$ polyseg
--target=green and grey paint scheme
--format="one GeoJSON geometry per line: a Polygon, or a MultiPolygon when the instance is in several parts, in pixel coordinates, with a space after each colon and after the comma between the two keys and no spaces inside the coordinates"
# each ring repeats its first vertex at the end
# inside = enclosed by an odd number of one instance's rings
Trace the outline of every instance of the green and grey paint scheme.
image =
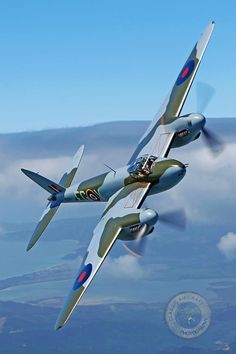
{"type": "Polygon", "coordinates": [[[169,95],[138,144],[132,156],[126,165],[114,171],[110,171],[75,185],[71,185],[83,154],[83,146],[78,150],[71,165],[58,184],[28,170],[21,170],[32,180],[51,193],[48,204],[36,228],[28,245],[27,250],[33,247],[55,214],[61,203],[107,202],[100,220],[93,232],[93,236],[72,289],[65,304],[58,317],[55,328],[60,329],[66,322],[92,280],[117,238],[125,241],[135,239],[138,231],[145,224],[145,236],[152,232],[153,228],[158,219],[158,215],[154,210],[141,208],[144,200],[148,195],[155,194],[168,190],[181,181],[186,172],[186,167],[182,162],[169,158],[168,155],[171,149],[185,145],[197,139],[205,123],[205,117],[198,113],[180,116],[184,103],[214,28],[214,23],[210,22],[196,44],[181,71],[169,95]],[[132,174],[130,168],[142,156],[155,157],[148,173],[132,174]]]}

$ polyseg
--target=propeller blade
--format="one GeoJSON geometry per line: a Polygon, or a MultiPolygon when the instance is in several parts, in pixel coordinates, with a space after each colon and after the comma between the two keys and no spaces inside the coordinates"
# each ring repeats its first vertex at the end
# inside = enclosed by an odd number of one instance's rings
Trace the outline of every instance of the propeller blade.
{"type": "Polygon", "coordinates": [[[162,213],[164,214],[159,214],[159,221],[171,227],[177,228],[180,229],[185,229],[186,225],[186,215],[184,210],[182,209],[178,209],[180,210],[175,210],[168,212],[162,213]]]}
{"type": "Polygon", "coordinates": [[[128,252],[137,257],[142,257],[144,253],[146,246],[146,237],[144,237],[147,230],[148,226],[147,224],[144,224],[140,229],[135,240],[129,242],[123,243],[123,245],[126,249],[128,252]]]}
{"type": "MultiPolygon", "coordinates": [[[[197,82],[196,87],[196,95],[197,111],[201,113],[205,111],[216,91],[215,90],[212,86],[203,82],[197,82]]],[[[224,146],[223,144],[218,137],[207,128],[203,126],[202,131],[202,135],[204,138],[206,144],[210,150],[213,155],[216,156],[223,151],[224,146]]]]}
{"type": "MultiPolygon", "coordinates": [[[[137,235],[135,240],[123,243],[123,245],[127,251],[133,255],[138,257],[142,257],[144,253],[146,246],[147,241],[147,237],[145,237],[146,231],[147,233],[148,225],[144,224],[140,229],[137,235]]],[[[178,209],[180,210],[175,210],[163,213],[164,214],[159,215],[159,221],[171,227],[172,227],[183,230],[186,226],[186,215],[184,209],[178,209]]]]}
{"type": "Polygon", "coordinates": [[[207,145],[211,151],[214,156],[215,156],[222,152],[224,148],[224,145],[220,139],[211,131],[208,128],[204,127],[202,129],[202,134],[207,145]]]}
{"type": "Polygon", "coordinates": [[[196,96],[197,112],[204,112],[212,99],[216,91],[212,86],[206,83],[202,82],[197,82],[196,85],[196,96]]]}

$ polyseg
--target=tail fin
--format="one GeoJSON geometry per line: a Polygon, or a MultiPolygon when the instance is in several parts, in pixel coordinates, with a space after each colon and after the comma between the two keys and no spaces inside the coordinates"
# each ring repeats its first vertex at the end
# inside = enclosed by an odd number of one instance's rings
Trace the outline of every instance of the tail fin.
{"type": "Polygon", "coordinates": [[[73,180],[78,168],[82,158],[84,150],[84,145],[82,145],[78,150],[74,156],[70,165],[69,165],[67,170],[60,180],[59,184],[66,188],[70,187],[71,183],[72,185],[73,180]]]}
{"type": "MultiPolygon", "coordinates": [[[[22,169],[22,172],[39,185],[53,195],[62,196],[65,191],[72,183],[83,155],[84,147],[85,146],[81,146],[80,148],[74,156],[72,162],[58,184],[38,174],[28,170],[22,169]]],[[[43,232],[46,228],[57,211],[63,198],[59,198],[56,202],[53,200],[49,202],[41,217],[39,222],[36,227],[27,247],[28,252],[34,245],[41,236],[43,232]]]]}

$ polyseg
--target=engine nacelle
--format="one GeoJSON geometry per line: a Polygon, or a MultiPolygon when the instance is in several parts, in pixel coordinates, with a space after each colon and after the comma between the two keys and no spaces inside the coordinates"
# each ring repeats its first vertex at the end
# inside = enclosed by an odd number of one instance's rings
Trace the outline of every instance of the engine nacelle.
{"type": "Polygon", "coordinates": [[[200,133],[205,124],[206,120],[204,116],[202,114],[196,113],[192,113],[180,117],[173,122],[172,121],[172,125],[176,127],[175,128],[177,132],[175,138],[171,147],[176,148],[187,144],[197,139],[200,135],[200,133]]]}
{"type": "Polygon", "coordinates": [[[145,236],[153,232],[155,223],[158,221],[158,216],[157,212],[151,209],[140,209],[139,218],[140,222],[135,224],[124,227],[123,228],[118,238],[121,240],[127,241],[136,239],[137,235],[142,227],[142,226],[146,224],[147,225],[147,229],[144,235],[145,236]]]}
{"type": "Polygon", "coordinates": [[[143,224],[153,225],[157,222],[158,218],[158,213],[155,211],[151,209],[140,209],[140,223],[143,224]]]}

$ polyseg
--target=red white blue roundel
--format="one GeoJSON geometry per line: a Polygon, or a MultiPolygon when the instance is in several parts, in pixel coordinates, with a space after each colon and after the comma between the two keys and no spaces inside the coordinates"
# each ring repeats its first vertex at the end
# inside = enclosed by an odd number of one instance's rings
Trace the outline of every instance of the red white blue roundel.
{"type": "Polygon", "coordinates": [[[92,271],[92,264],[90,263],[83,268],[77,277],[74,284],[73,289],[76,290],[82,286],[89,277],[92,271]]]}
{"type": "Polygon", "coordinates": [[[194,60],[190,60],[190,61],[186,63],[179,75],[176,82],[176,85],[180,85],[181,84],[186,80],[187,80],[192,73],[195,66],[195,64],[194,60]]]}

